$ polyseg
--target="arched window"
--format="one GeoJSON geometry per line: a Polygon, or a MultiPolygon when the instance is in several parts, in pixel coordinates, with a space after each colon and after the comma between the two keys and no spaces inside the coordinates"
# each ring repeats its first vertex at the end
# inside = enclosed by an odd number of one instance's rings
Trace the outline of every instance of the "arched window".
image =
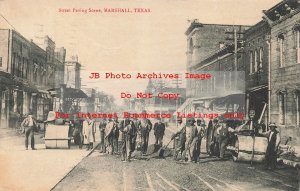
{"type": "Polygon", "coordinates": [[[296,40],[295,38],[296,42],[296,44],[295,42],[296,46],[296,51],[297,63],[300,63],[300,26],[298,26],[293,30],[295,30],[296,40]]]}
{"type": "Polygon", "coordinates": [[[285,38],[283,34],[279,34],[281,35],[278,35],[278,39],[279,53],[279,65],[280,67],[284,67],[285,65],[285,38]]]}
{"type": "Polygon", "coordinates": [[[253,70],[253,64],[254,66],[253,61],[253,54],[251,50],[249,53],[249,60],[250,66],[249,64],[250,68],[250,73],[251,75],[254,71],[253,70]]]}
{"type": "Polygon", "coordinates": [[[260,48],[259,51],[259,70],[263,69],[262,68],[263,60],[263,48],[260,48]]]}
{"type": "Polygon", "coordinates": [[[285,102],[286,97],[284,92],[279,92],[278,95],[279,116],[279,123],[283,125],[285,124],[286,112],[286,100],[285,102]]]}
{"type": "Polygon", "coordinates": [[[257,50],[255,50],[254,55],[254,72],[257,72],[258,70],[258,54],[257,50]]]}
{"type": "Polygon", "coordinates": [[[193,39],[191,37],[189,44],[189,50],[192,54],[193,52],[194,44],[193,43],[193,39]]]}

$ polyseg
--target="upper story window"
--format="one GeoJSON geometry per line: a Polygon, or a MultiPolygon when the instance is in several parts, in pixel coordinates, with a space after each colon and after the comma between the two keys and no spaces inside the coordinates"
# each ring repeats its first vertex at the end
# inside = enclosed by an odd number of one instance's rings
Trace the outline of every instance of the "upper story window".
{"type": "Polygon", "coordinates": [[[189,44],[189,52],[192,53],[193,53],[194,43],[193,44],[193,39],[191,37],[189,44]]]}
{"type": "Polygon", "coordinates": [[[280,67],[284,67],[285,65],[285,38],[283,34],[279,34],[281,35],[278,35],[278,39],[279,53],[279,65],[280,67]]]}
{"type": "Polygon", "coordinates": [[[254,71],[253,70],[254,65],[253,60],[253,55],[252,51],[250,51],[249,56],[250,69],[250,73],[251,75],[254,71]]]}
{"type": "Polygon", "coordinates": [[[2,57],[0,57],[0,67],[2,67],[2,57]]]}
{"type": "Polygon", "coordinates": [[[300,63],[300,27],[298,27],[295,29],[296,35],[296,51],[297,63],[300,63]]]}
{"type": "Polygon", "coordinates": [[[259,64],[258,69],[261,70],[262,69],[263,61],[263,48],[260,48],[259,51],[259,64]]]}
{"type": "Polygon", "coordinates": [[[254,55],[254,72],[257,72],[258,70],[258,54],[257,50],[255,50],[254,55]]]}

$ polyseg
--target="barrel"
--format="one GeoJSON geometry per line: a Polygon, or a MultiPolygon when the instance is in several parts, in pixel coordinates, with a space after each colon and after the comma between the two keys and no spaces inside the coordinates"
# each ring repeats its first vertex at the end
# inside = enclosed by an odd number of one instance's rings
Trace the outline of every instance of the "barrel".
{"type": "Polygon", "coordinates": [[[64,125],[48,124],[46,129],[45,136],[45,145],[46,149],[69,149],[70,147],[70,142],[71,138],[69,136],[69,127],[68,125],[64,125]]]}
{"type": "Polygon", "coordinates": [[[252,159],[253,146],[254,144],[254,151],[253,162],[263,162],[265,155],[268,143],[268,141],[266,137],[257,137],[241,135],[237,135],[237,139],[234,146],[235,147],[235,151],[233,151],[233,160],[236,161],[249,161],[249,163],[252,159]]]}

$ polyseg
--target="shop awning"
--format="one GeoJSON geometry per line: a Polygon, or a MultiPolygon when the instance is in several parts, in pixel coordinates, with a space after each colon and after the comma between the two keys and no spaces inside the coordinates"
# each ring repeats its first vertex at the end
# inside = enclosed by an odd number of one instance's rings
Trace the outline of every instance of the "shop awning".
{"type": "MultiPolygon", "coordinates": [[[[88,97],[82,90],[73,88],[64,88],[64,97],[67,98],[86,98],[88,97]]],[[[53,96],[60,98],[61,94],[61,89],[59,88],[53,88],[55,89],[51,89],[47,91],[51,92],[51,95],[55,95],[53,96]]]]}

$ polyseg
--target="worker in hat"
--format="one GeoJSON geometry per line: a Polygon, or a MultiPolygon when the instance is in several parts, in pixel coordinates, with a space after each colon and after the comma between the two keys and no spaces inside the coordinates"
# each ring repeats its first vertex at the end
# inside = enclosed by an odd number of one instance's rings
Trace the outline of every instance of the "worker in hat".
{"type": "Polygon", "coordinates": [[[197,137],[197,129],[195,125],[195,121],[196,122],[194,118],[190,118],[189,120],[188,118],[187,124],[185,128],[186,136],[185,149],[183,155],[184,157],[185,155],[185,160],[189,162],[195,161],[194,150],[195,152],[196,146],[194,139],[195,138],[197,137]]]}
{"type": "Polygon", "coordinates": [[[104,118],[102,119],[101,119],[99,124],[100,140],[100,145],[99,152],[102,153],[106,153],[105,138],[105,129],[107,124],[107,120],[108,119],[104,118]]]}
{"type": "Polygon", "coordinates": [[[174,135],[173,133],[172,139],[174,139],[175,147],[174,160],[180,159],[184,158],[182,156],[184,149],[185,151],[186,134],[185,130],[186,124],[184,123],[183,122],[182,118],[177,118],[178,129],[176,133],[174,135]],[[180,158],[178,158],[178,154],[180,153],[180,158]]]}
{"type": "MultiPolygon", "coordinates": [[[[31,148],[32,150],[36,150],[35,148],[34,131],[34,127],[37,126],[35,119],[33,117],[31,112],[29,113],[28,114],[26,118],[25,118],[21,124],[21,125],[23,128],[25,132],[25,147],[27,151],[28,149],[28,144],[29,140],[28,140],[30,136],[31,142],[31,148]]],[[[55,115],[54,118],[55,120],[55,115]]]]}
{"type": "Polygon", "coordinates": [[[119,123],[119,129],[122,133],[122,143],[121,156],[121,160],[124,162],[129,162],[131,159],[131,154],[134,152],[135,148],[135,141],[137,130],[134,124],[134,123],[135,122],[128,118],[126,118],[119,123]]]}
{"type": "Polygon", "coordinates": [[[217,134],[217,142],[219,150],[219,154],[218,157],[222,159],[224,159],[225,151],[227,144],[228,146],[229,138],[229,132],[234,132],[234,129],[230,127],[231,125],[230,121],[228,121],[222,120],[221,122],[220,120],[220,125],[218,126],[216,130],[217,134]]]}
{"type": "Polygon", "coordinates": [[[272,170],[276,168],[277,157],[277,153],[280,142],[280,136],[279,132],[275,123],[270,123],[269,126],[269,131],[260,134],[266,136],[268,139],[268,144],[265,156],[265,168],[272,170]]]}
{"type": "MultiPolygon", "coordinates": [[[[146,155],[148,147],[149,138],[149,134],[152,129],[152,125],[151,121],[147,118],[143,118],[138,121],[138,126],[137,128],[140,133],[141,137],[141,150],[142,155],[146,155]]],[[[141,112],[144,114],[146,114],[146,111],[144,110],[141,112]]]]}
{"type": "Polygon", "coordinates": [[[161,147],[163,144],[163,139],[165,131],[165,125],[162,121],[161,118],[158,118],[158,120],[154,125],[154,129],[153,127],[155,138],[155,145],[161,147]]]}
{"type": "Polygon", "coordinates": [[[196,122],[197,135],[196,136],[193,141],[194,141],[195,146],[194,155],[194,161],[197,162],[200,160],[201,143],[205,133],[205,124],[203,120],[199,119],[197,119],[196,122]]]}
{"type": "Polygon", "coordinates": [[[116,127],[116,125],[114,121],[113,122],[112,118],[109,118],[105,128],[105,141],[106,149],[105,149],[107,153],[113,155],[114,153],[115,146],[114,143],[114,131],[116,127]]]}
{"type": "Polygon", "coordinates": [[[93,148],[93,144],[94,140],[93,137],[93,133],[95,133],[96,129],[94,120],[90,119],[91,118],[86,118],[84,122],[83,123],[83,128],[82,132],[84,139],[84,143],[86,146],[86,150],[94,149],[93,148]]]}
{"type": "Polygon", "coordinates": [[[217,118],[215,118],[209,122],[207,132],[207,144],[208,154],[211,156],[219,156],[219,147],[217,137],[218,137],[217,130],[220,126],[219,119],[217,118]]]}

